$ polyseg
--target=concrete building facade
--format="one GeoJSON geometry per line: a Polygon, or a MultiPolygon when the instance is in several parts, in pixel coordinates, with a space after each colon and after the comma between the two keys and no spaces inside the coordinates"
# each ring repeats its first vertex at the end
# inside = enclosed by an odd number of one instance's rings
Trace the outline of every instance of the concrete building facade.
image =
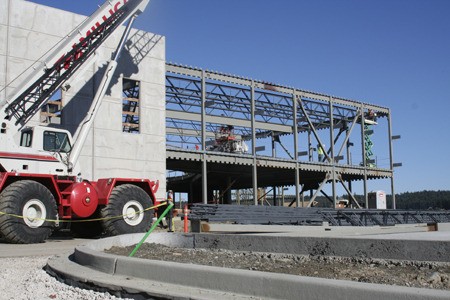
{"type": "MultiPolygon", "coordinates": [[[[131,178],[147,178],[161,182],[156,198],[164,198],[166,186],[165,138],[165,37],[148,32],[133,30],[119,61],[119,66],[110,85],[81,154],[80,161],[83,178],[90,180],[112,177],[131,178]],[[124,92],[130,85],[134,87],[134,96],[124,92]],[[133,102],[133,110],[128,112],[129,105],[133,102]]],[[[0,97],[4,100],[45,57],[48,52],[66,35],[87,17],[22,0],[0,0],[0,97]]],[[[64,83],[63,88],[54,96],[61,99],[61,109],[53,114],[53,119],[48,126],[64,127],[74,133],[88,110],[106,66],[121,37],[123,28],[113,33],[108,39],[74,76],[64,83]]],[[[35,125],[45,119],[40,115],[35,115],[32,121],[35,125]]],[[[97,8],[92,4],[92,11],[97,8]]]]}

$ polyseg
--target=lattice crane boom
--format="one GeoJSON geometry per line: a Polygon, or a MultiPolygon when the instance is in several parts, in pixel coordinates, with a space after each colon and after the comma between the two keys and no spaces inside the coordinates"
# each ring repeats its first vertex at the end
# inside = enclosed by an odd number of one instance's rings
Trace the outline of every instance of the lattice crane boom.
{"type": "Polygon", "coordinates": [[[19,85],[9,100],[4,100],[0,102],[0,107],[4,114],[3,119],[12,121],[19,129],[25,125],[39,110],[62,85],[65,81],[69,79],[104,42],[117,28],[133,16],[142,12],[148,4],[150,0],[119,0],[115,1],[107,1],[93,14],[83,22],[61,41],[33,73],[28,76],[21,85],[19,85]]]}

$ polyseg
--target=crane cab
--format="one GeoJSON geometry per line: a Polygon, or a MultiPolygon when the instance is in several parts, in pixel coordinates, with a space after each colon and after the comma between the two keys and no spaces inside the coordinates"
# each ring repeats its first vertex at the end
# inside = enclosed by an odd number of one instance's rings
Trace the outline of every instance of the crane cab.
{"type": "Polygon", "coordinates": [[[66,130],[48,127],[38,126],[33,127],[29,127],[22,130],[20,138],[20,147],[29,148],[36,150],[40,152],[48,152],[69,153],[72,147],[72,138],[70,133],[66,130]]]}
{"type": "Polygon", "coordinates": [[[6,147],[6,149],[0,149],[0,165],[7,171],[14,171],[24,173],[44,173],[58,175],[69,175],[72,170],[72,166],[67,166],[67,158],[72,148],[73,143],[71,134],[66,130],[42,126],[24,127],[19,133],[14,140],[9,139],[7,143],[3,144],[0,148],[6,147]]]}

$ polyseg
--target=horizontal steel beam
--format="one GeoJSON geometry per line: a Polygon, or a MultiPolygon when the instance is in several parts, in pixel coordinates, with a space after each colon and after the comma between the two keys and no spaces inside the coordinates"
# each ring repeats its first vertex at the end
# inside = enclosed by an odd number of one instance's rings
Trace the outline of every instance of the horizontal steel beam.
{"type": "MultiPolygon", "coordinates": [[[[251,128],[251,121],[247,120],[214,116],[206,115],[205,120],[208,123],[212,123],[216,124],[237,126],[251,128]]],[[[201,114],[186,112],[177,111],[171,110],[166,110],[166,118],[169,118],[192,121],[201,122],[201,114]]],[[[293,133],[292,126],[289,126],[278,124],[258,122],[255,122],[255,127],[258,129],[274,131],[286,133],[293,133]]]]}
{"type": "MultiPolygon", "coordinates": [[[[239,85],[252,86],[252,82],[255,86],[255,88],[287,94],[295,94],[303,97],[328,102],[332,101],[335,104],[340,104],[346,106],[360,108],[362,106],[368,109],[372,109],[380,113],[389,114],[389,109],[381,106],[365,103],[324,94],[307,91],[266,82],[258,80],[254,80],[234,75],[205,70],[205,77],[210,80],[215,80],[239,85]]],[[[197,68],[166,63],[166,72],[201,78],[203,71],[197,68]]]]}

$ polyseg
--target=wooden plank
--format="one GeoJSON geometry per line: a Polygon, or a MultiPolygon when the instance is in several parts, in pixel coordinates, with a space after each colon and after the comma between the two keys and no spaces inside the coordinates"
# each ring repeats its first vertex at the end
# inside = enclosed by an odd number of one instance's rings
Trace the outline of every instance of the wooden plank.
{"type": "Polygon", "coordinates": [[[132,102],[137,102],[141,101],[137,98],[133,98],[125,97],[121,99],[132,102]]]}
{"type": "Polygon", "coordinates": [[[139,124],[127,123],[123,123],[123,126],[128,127],[139,128],[139,124]]]}
{"type": "Polygon", "coordinates": [[[124,115],[128,115],[139,116],[139,113],[138,112],[124,111],[121,113],[124,115]]]}
{"type": "Polygon", "coordinates": [[[61,100],[50,100],[45,104],[50,105],[56,105],[60,107],[61,105],[62,107],[62,103],[61,100]]]}
{"type": "Polygon", "coordinates": [[[60,117],[60,115],[58,114],[46,112],[41,112],[41,116],[50,117],[60,117]]]}

